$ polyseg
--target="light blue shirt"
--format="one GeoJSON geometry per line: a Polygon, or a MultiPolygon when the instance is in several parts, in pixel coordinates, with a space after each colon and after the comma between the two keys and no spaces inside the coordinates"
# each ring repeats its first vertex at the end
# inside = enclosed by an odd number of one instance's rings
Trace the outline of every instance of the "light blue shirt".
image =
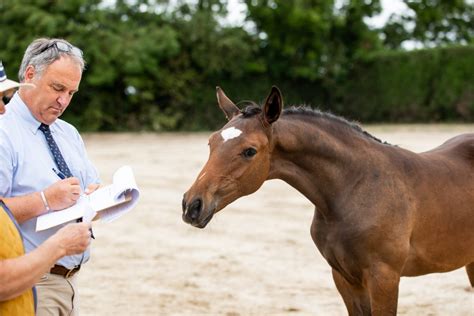
{"type": "MultiPolygon", "coordinates": [[[[41,191],[60,180],[53,168],[57,169],[56,165],[43,133],[39,130],[40,122],[36,120],[17,92],[8,104],[6,113],[0,117],[0,196],[9,197],[14,197],[41,191]]],[[[88,158],[83,141],[78,132],[72,125],[58,118],[50,127],[53,136],[72,174],[80,180],[80,188],[84,191],[89,184],[100,182],[97,171],[88,158]]],[[[61,225],[36,233],[36,217],[20,224],[24,239],[26,252],[32,251],[63,226],[61,225]]],[[[89,249],[82,255],[68,256],[59,260],[57,264],[70,268],[89,259],[89,249]]]]}

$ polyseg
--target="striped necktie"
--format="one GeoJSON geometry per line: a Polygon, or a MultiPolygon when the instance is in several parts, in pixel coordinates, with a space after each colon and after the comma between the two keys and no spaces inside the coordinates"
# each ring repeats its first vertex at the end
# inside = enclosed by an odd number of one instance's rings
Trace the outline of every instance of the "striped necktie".
{"type": "Polygon", "coordinates": [[[43,133],[44,134],[49,147],[54,159],[56,164],[59,169],[64,175],[67,179],[68,178],[73,176],[64,159],[61,153],[57,144],[52,136],[50,129],[48,125],[42,123],[39,128],[43,133]]]}

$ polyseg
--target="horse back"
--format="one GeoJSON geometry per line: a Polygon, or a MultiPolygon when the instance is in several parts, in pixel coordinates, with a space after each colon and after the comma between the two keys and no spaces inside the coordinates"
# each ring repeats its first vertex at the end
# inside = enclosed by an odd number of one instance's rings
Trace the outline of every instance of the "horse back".
{"type": "Polygon", "coordinates": [[[474,166],[474,133],[467,133],[459,135],[448,140],[444,143],[438,147],[424,153],[428,155],[440,155],[445,156],[451,159],[457,160],[458,159],[465,160],[470,163],[474,166]]]}

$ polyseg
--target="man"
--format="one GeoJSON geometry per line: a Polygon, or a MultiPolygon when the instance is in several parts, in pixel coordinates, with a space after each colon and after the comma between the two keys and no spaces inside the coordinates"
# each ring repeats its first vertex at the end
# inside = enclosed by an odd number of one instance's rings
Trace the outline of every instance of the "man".
{"type": "MultiPolygon", "coordinates": [[[[0,199],[0,311],[0,315],[34,315],[34,303],[32,287],[51,267],[62,256],[81,253],[85,251],[90,243],[89,224],[71,224],[61,229],[38,248],[24,256],[24,249],[22,239],[16,221],[10,211],[0,199]]],[[[20,84],[7,78],[2,62],[0,60],[0,114],[5,113],[4,99],[10,97],[19,86],[33,86],[28,84],[20,84]]]]}
{"type": "MultiPolygon", "coordinates": [[[[20,225],[24,238],[26,251],[31,252],[42,244],[62,227],[60,226],[36,233],[36,217],[47,212],[64,209],[76,203],[82,192],[88,193],[98,188],[99,178],[97,172],[88,158],[82,139],[74,127],[58,118],[68,106],[73,96],[78,90],[84,67],[84,61],[80,50],[64,40],[40,38],[34,41],[29,45],[23,57],[19,73],[20,82],[32,84],[36,87],[28,89],[21,87],[8,104],[8,110],[0,119],[0,196],[12,197],[3,199],[20,225]],[[61,179],[58,175],[65,174],[65,178],[61,179]]],[[[78,313],[76,278],[82,264],[89,260],[89,249],[82,254],[69,256],[59,259],[51,270],[43,276],[36,285],[38,297],[37,315],[72,315],[78,313]]]]}

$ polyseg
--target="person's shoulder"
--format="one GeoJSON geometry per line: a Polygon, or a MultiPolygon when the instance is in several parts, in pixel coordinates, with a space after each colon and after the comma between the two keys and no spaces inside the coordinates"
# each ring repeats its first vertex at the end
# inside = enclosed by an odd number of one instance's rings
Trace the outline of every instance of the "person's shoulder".
{"type": "Polygon", "coordinates": [[[55,123],[58,129],[60,129],[65,132],[71,132],[78,133],[78,131],[76,127],[68,122],[58,118],[59,119],[56,119],[55,123]]]}
{"type": "Polygon", "coordinates": [[[55,125],[57,129],[61,131],[61,132],[70,135],[68,136],[73,136],[80,139],[81,137],[76,127],[68,122],[58,118],[55,122],[55,125]]]}
{"type": "Polygon", "coordinates": [[[0,115],[0,130],[10,130],[16,128],[17,126],[18,125],[13,122],[16,120],[16,116],[13,113],[13,111],[8,111],[8,110],[2,115],[0,115]]]}
{"type": "Polygon", "coordinates": [[[6,121],[14,119],[15,115],[14,111],[10,109],[9,110],[7,106],[7,109],[5,113],[1,115],[0,116],[0,122],[2,121],[6,121]]]}
{"type": "Polygon", "coordinates": [[[20,139],[19,124],[15,121],[15,117],[9,114],[8,110],[6,113],[0,116],[0,146],[3,148],[9,147],[13,147],[16,142],[20,139]]]}

